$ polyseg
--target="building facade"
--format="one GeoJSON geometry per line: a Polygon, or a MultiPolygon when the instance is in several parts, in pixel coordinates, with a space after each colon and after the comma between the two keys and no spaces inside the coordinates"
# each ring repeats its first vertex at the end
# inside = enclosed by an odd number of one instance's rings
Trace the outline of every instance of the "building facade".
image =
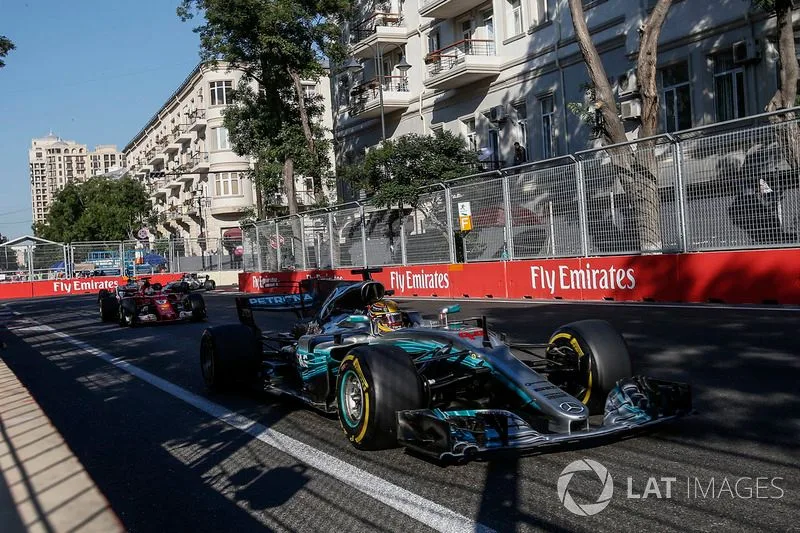
{"type": "MultiPolygon", "coordinates": [[[[254,162],[249,158],[235,155],[226,129],[223,125],[223,110],[232,103],[231,94],[241,81],[243,73],[220,62],[215,66],[203,62],[197,66],[161,108],[123,150],[131,172],[147,186],[157,219],[155,237],[195,240],[223,238],[233,234],[239,226],[239,220],[255,208],[255,189],[248,173],[254,162]]],[[[318,83],[306,82],[306,94],[320,94],[330,110],[330,82],[325,78],[318,83]]],[[[300,204],[310,203],[312,184],[298,175],[295,183],[300,204]]],[[[285,198],[267,198],[267,202],[285,202],[285,198]]],[[[328,130],[332,127],[328,118],[328,130]]]]}
{"type": "Polygon", "coordinates": [[[32,139],[29,154],[32,217],[34,223],[44,222],[55,194],[69,183],[84,181],[93,176],[108,174],[125,166],[124,155],[117,150],[116,145],[99,145],[91,152],[87,150],[87,145],[68,140],[64,140],[51,133],[45,137],[32,139]]]}
{"type": "MultiPolygon", "coordinates": [[[[360,73],[338,72],[333,79],[338,162],[356,159],[382,139],[381,108],[387,137],[446,130],[465,136],[473,149],[484,154],[488,164],[507,167],[514,164],[514,142],[526,148],[528,162],[569,154],[592,146],[591,126],[567,108],[569,104],[587,105],[588,76],[575,36],[566,0],[391,0],[383,2],[362,2],[359,17],[346,28],[351,55],[363,63],[360,73]],[[397,68],[403,58],[411,67],[404,71],[397,68]]],[[[761,113],[779,85],[775,17],[753,8],[750,0],[713,0],[706,2],[675,0],[661,33],[658,61],[663,131],[669,132],[761,113]]],[[[584,0],[587,25],[618,97],[622,116],[632,139],[636,134],[641,109],[635,93],[635,61],[639,44],[639,30],[655,0],[584,0]]]]}

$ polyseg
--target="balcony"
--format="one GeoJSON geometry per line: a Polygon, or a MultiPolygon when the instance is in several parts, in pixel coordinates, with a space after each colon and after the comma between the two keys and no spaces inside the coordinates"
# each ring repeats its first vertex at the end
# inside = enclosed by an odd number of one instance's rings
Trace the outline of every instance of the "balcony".
{"type": "Polygon", "coordinates": [[[178,131],[177,134],[176,142],[181,145],[192,140],[193,136],[188,124],[180,124],[177,128],[178,131]]]}
{"type": "Polygon", "coordinates": [[[148,164],[152,166],[159,162],[163,162],[165,158],[163,153],[156,147],[154,147],[147,151],[146,156],[146,160],[148,164]]]}
{"type": "Polygon", "coordinates": [[[190,160],[190,167],[192,172],[203,173],[207,172],[209,169],[209,154],[206,152],[201,152],[193,154],[190,160]]]}
{"type": "Polygon", "coordinates": [[[207,123],[206,116],[206,109],[197,109],[189,114],[188,121],[188,127],[189,131],[199,131],[206,127],[207,123]]]}
{"type": "Polygon", "coordinates": [[[495,43],[491,40],[468,39],[459,41],[439,50],[430,53],[425,59],[427,66],[428,77],[425,81],[425,86],[430,89],[450,89],[465,86],[487,78],[494,78],[501,72],[502,58],[495,55],[495,43]]]}
{"type": "MultiPolygon", "coordinates": [[[[378,85],[377,79],[373,79],[351,89],[350,115],[354,117],[369,118],[380,116],[381,111],[380,94],[381,89],[378,85]]],[[[411,95],[408,81],[405,76],[384,76],[383,91],[383,107],[385,113],[406,109],[410,103],[411,95]]]]}
{"type": "Polygon", "coordinates": [[[442,19],[446,19],[455,17],[485,3],[485,0],[424,0],[419,9],[419,15],[422,17],[428,17],[442,19]]]}
{"type": "Polygon", "coordinates": [[[174,153],[178,152],[181,148],[181,143],[177,140],[180,133],[179,129],[171,133],[166,137],[167,143],[164,148],[164,153],[174,153]]]}
{"type": "Polygon", "coordinates": [[[405,45],[407,41],[407,31],[400,13],[382,13],[378,12],[366,19],[357,23],[352,27],[350,35],[353,56],[360,59],[369,58],[374,56],[371,46],[379,44],[390,44],[405,45]]]}

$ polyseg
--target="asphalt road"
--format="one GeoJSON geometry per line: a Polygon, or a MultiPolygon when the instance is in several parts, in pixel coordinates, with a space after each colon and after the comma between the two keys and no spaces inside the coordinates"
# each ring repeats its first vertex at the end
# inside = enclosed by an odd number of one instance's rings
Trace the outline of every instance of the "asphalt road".
{"type": "MultiPolygon", "coordinates": [[[[4,360],[34,396],[104,494],[126,528],[134,532],[191,531],[385,531],[471,530],[520,531],[799,531],[800,501],[800,439],[800,361],[797,338],[800,311],[772,311],[720,308],[689,308],[603,304],[461,303],[466,315],[484,314],[515,342],[542,342],[557,325],[580,318],[605,318],[622,331],[633,351],[635,372],[692,383],[697,414],[653,433],[607,444],[522,457],[509,456],[445,467],[398,449],[379,452],[358,452],[344,439],[336,419],[324,417],[293,402],[262,395],[210,396],[203,389],[197,352],[203,327],[236,321],[233,296],[208,294],[209,322],[128,329],[100,322],[93,296],[6,302],[18,314],[10,326],[4,360]],[[570,462],[586,458],[602,463],[613,478],[614,493],[607,508],[593,516],[574,516],[559,501],[556,486],[561,472],[570,462]]],[[[593,502],[601,491],[601,481],[582,471],[569,484],[570,495],[580,503],[593,502]]],[[[444,303],[420,301],[413,306],[429,313],[444,303]]],[[[279,330],[291,321],[272,317],[268,325],[279,330]]]]}

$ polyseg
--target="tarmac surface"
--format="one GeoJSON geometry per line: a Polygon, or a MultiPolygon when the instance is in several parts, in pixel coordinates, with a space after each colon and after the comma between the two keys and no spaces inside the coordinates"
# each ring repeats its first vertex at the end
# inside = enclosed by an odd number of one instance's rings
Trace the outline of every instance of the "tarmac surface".
{"type": "MultiPolygon", "coordinates": [[[[199,367],[199,338],[205,326],[237,322],[233,295],[208,293],[209,320],[205,323],[126,328],[100,322],[95,296],[8,301],[2,304],[14,314],[3,334],[8,345],[0,357],[33,398],[127,532],[196,531],[634,531],[799,531],[800,501],[800,397],[797,393],[800,371],[797,336],[800,310],[722,307],[469,301],[461,302],[464,316],[487,315],[493,329],[506,332],[515,342],[542,342],[560,324],[583,318],[606,318],[623,333],[632,350],[635,373],[692,383],[696,415],[635,438],[527,456],[505,456],[445,467],[400,449],[359,453],[344,438],[337,419],[320,415],[291,400],[261,394],[211,395],[204,390],[199,367]],[[567,465],[583,458],[601,463],[611,477],[614,492],[606,508],[592,516],[579,516],[567,510],[556,493],[558,480],[567,465]]],[[[569,494],[577,503],[594,503],[601,491],[602,481],[592,472],[582,471],[569,482],[569,494]]],[[[435,313],[446,301],[404,301],[402,306],[435,313]]],[[[60,527],[43,506],[38,519],[46,531],[83,531],[60,527]]],[[[291,317],[269,316],[263,324],[280,331],[291,323],[291,317]]],[[[0,481],[0,520],[13,499],[0,481]]],[[[11,470],[1,462],[7,486],[11,470]]],[[[32,518],[20,510],[21,522],[28,524],[32,518]]]]}

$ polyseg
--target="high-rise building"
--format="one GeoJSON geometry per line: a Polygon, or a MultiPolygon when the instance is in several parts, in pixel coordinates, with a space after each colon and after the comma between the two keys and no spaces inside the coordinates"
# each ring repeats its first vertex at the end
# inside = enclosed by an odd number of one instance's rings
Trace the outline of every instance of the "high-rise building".
{"type": "Polygon", "coordinates": [[[64,140],[52,133],[44,137],[33,139],[29,151],[29,161],[33,223],[45,221],[48,212],[56,193],[69,183],[84,181],[90,177],[108,173],[124,166],[124,158],[115,145],[98,145],[92,153],[87,150],[87,145],[70,140],[64,140]]]}

